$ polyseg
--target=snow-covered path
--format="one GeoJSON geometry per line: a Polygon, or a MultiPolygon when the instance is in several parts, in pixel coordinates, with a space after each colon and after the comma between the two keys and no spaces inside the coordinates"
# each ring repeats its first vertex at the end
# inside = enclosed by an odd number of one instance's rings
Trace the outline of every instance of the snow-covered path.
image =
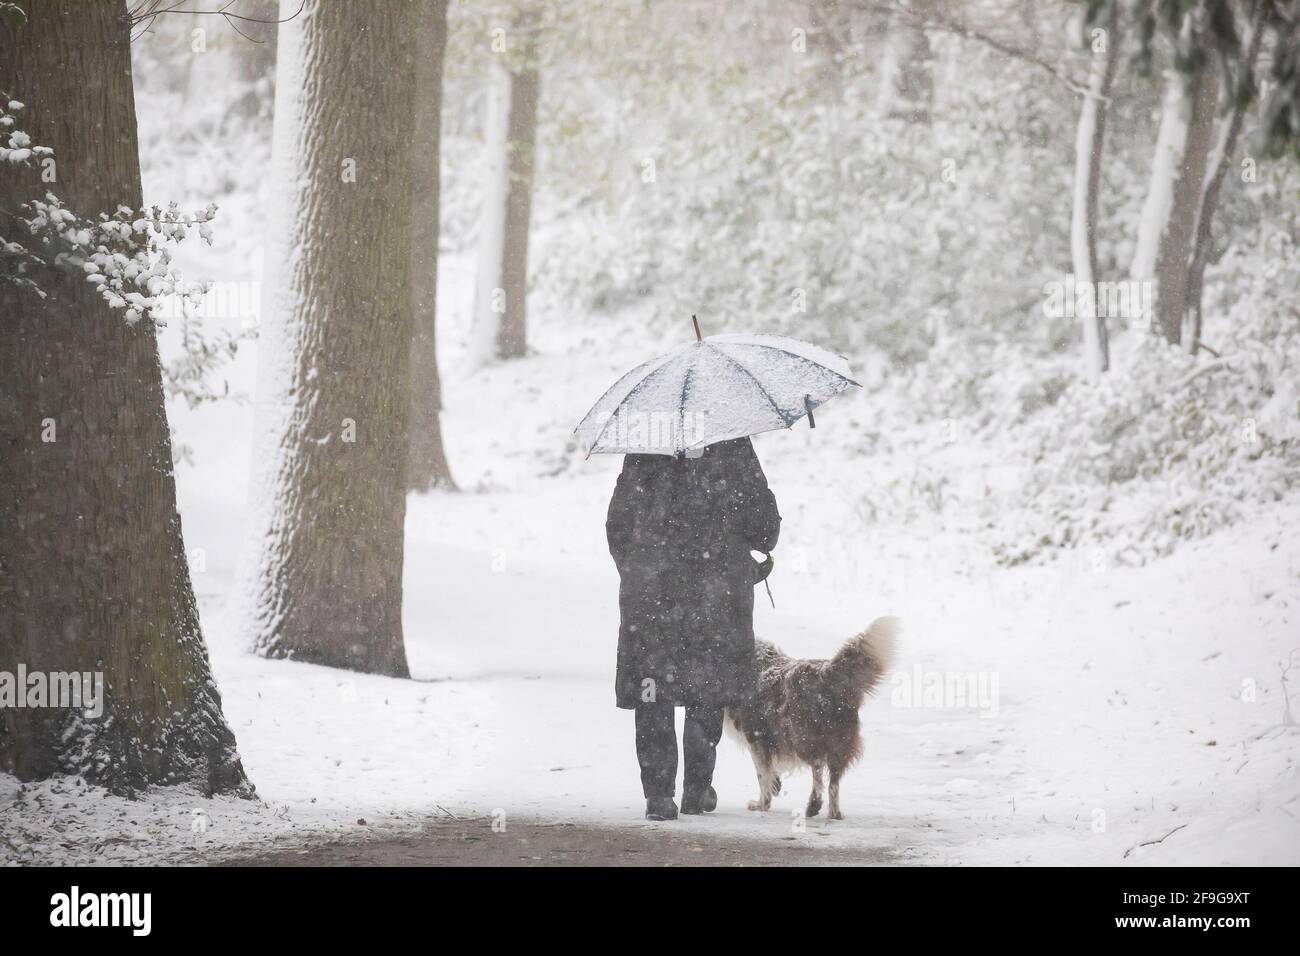
{"type": "MultiPolygon", "coordinates": [[[[1300,789],[1294,775],[1295,731],[1270,730],[1284,715],[1274,664],[1297,638],[1291,610],[1298,564],[1284,527],[1272,532],[1273,551],[1258,547],[1264,530],[1245,526],[1155,566],[1140,569],[1004,571],[983,581],[941,574],[919,582],[910,562],[884,560],[869,589],[818,588],[807,574],[777,576],[780,609],[758,605],[756,628],[797,654],[820,657],[878,613],[900,612],[908,624],[897,681],[863,709],[868,755],[845,783],[846,822],[809,821],[807,834],[829,845],[888,846],[904,859],[961,862],[1117,862],[1132,848],[1181,826],[1169,860],[1295,860],[1300,843],[1300,789]],[[966,678],[987,697],[967,707],[925,697],[933,674],[966,678]],[[1261,828],[1284,837],[1266,849],[1244,836],[1261,828]],[[1239,701],[1245,681],[1255,682],[1255,702],[1239,701]]],[[[448,797],[457,806],[535,818],[634,821],[640,809],[630,715],[612,709],[610,683],[616,616],[616,580],[605,559],[588,566],[556,551],[527,557],[508,545],[474,555],[449,544],[468,539],[460,529],[446,527],[442,545],[420,541],[422,509],[437,509],[436,499],[413,505],[415,551],[408,580],[417,619],[439,621],[444,638],[407,631],[416,670],[436,669],[439,643],[450,643],[464,658],[450,673],[483,678],[495,695],[497,740],[477,776],[448,797]],[[417,584],[428,573],[428,614],[417,584]]],[[[796,836],[807,777],[796,778],[766,817],[743,810],[754,786],[748,758],[739,747],[725,740],[717,774],[722,803],[716,817],[691,823],[738,836],[796,836]]],[[[518,519],[499,508],[475,508],[468,508],[486,540],[508,541],[518,519]]],[[[576,535],[600,534],[603,499],[594,497],[576,535]]],[[[1159,861],[1162,851],[1139,849],[1129,855],[1159,861]]]]}
{"type": "MultiPolygon", "coordinates": [[[[1274,528],[1277,550],[1260,549],[1261,527],[1244,526],[1154,566],[1102,572],[1024,569],[977,581],[940,571],[921,581],[908,560],[884,561],[869,589],[818,588],[807,574],[777,576],[778,611],[760,603],[757,628],[795,653],[820,656],[875,614],[898,610],[907,622],[898,679],[863,709],[868,755],[845,781],[845,822],[799,819],[808,776],[795,776],[768,815],[746,811],[754,785],[747,754],[724,738],[716,778],[722,802],[716,815],[665,825],[704,835],[860,851],[862,859],[944,863],[1295,862],[1300,856],[1300,790],[1294,772],[1296,730],[1271,729],[1284,714],[1274,666],[1296,639],[1291,607],[1297,566],[1285,550],[1296,528],[1274,528]],[[973,677],[984,699],[962,707],[924,693],[932,674],[973,677]],[[1249,679],[1257,683],[1254,703],[1236,699],[1249,679]]],[[[612,707],[611,672],[617,618],[615,574],[596,549],[578,551],[580,540],[600,534],[599,478],[527,494],[413,499],[409,524],[407,640],[416,682],[354,677],[303,665],[258,661],[225,649],[215,659],[223,687],[244,688],[252,675],[292,670],[298,687],[322,682],[335,700],[315,707],[286,733],[263,736],[261,721],[286,709],[235,690],[226,705],[264,799],[301,807],[316,794],[325,806],[365,815],[390,809],[411,823],[430,816],[643,827],[630,716],[612,707]],[[521,520],[562,507],[551,495],[571,497],[563,526],[521,520]],[[385,727],[381,740],[353,738],[350,727],[385,727]],[[542,525],[564,534],[546,544],[533,539],[542,525]]]]}
{"type": "MultiPolygon", "coordinates": [[[[778,546],[775,611],[759,598],[755,628],[793,653],[821,657],[877,614],[899,613],[906,625],[896,679],[862,709],[867,755],[844,782],[845,821],[800,820],[807,774],[792,778],[768,815],[744,810],[755,786],[748,757],[735,742],[723,739],[716,780],[721,799],[717,814],[660,826],[643,822],[630,714],[613,708],[611,679],[617,622],[616,578],[603,546],[603,514],[614,462],[559,480],[526,482],[517,490],[411,498],[408,516],[406,634],[414,681],[400,681],[248,656],[230,626],[230,563],[239,535],[198,513],[192,538],[212,548],[200,589],[216,676],[247,767],[265,805],[157,791],[136,802],[85,793],[63,780],[18,790],[11,778],[0,778],[0,818],[17,860],[213,859],[213,851],[241,847],[241,855],[322,840],[388,839],[377,828],[417,829],[430,818],[584,824],[642,829],[669,826],[686,835],[767,843],[837,851],[826,859],[939,863],[1300,863],[1300,785],[1295,772],[1297,728],[1278,727],[1285,713],[1278,665],[1300,642],[1294,615],[1300,562],[1300,523],[1291,509],[1278,509],[1142,568],[1095,569],[1077,564],[971,573],[951,558],[957,543],[882,532],[864,559],[869,575],[841,567],[806,569],[778,546]],[[947,679],[975,689],[976,700],[945,699],[930,682],[947,679]]],[[[811,503],[777,456],[769,472],[792,530],[811,503]]]]}

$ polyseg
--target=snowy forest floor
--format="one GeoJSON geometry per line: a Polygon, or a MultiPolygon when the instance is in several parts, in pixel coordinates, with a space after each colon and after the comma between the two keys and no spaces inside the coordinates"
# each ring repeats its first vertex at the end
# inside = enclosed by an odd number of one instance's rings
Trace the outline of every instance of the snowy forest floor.
{"type": "MultiPolygon", "coordinates": [[[[875,463],[846,454],[850,430],[873,412],[872,395],[845,396],[818,415],[818,429],[761,436],[755,443],[785,518],[772,584],[777,608],[757,592],[755,630],[795,655],[824,656],[877,615],[898,613],[906,623],[895,675],[862,710],[866,756],[843,783],[844,821],[801,820],[809,775],[793,775],[767,814],[745,810],[756,789],[748,754],[728,738],[719,746],[717,813],[666,824],[644,822],[630,715],[612,706],[618,582],[605,548],[603,522],[619,459],[603,455],[586,462],[564,443],[573,424],[620,370],[681,335],[592,334],[592,325],[538,321],[534,356],[471,374],[462,370],[470,262],[450,257],[442,271],[447,444],[462,491],[409,499],[404,630],[413,679],[402,681],[250,656],[236,628],[236,579],[247,494],[252,405],[227,402],[171,410],[179,438],[193,447],[194,463],[177,468],[182,517],[215,675],[258,800],[214,799],[166,789],[123,800],[67,778],[27,786],[0,774],[0,863],[427,862],[1082,864],[1300,864],[1300,781],[1281,665],[1300,644],[1295,606],[1300,565],[1300,508],[1287,499],[1147,566],[1093,566],[1070,555],[1040,566],[997,568],[977,533],[941,512],[898,523],[867,523],[855,505],[875,463]],[[932,681],[970,681],[984,693],[973,702],[926,692],[932,681]]],[[[233,386],[252,394],[255,348],[248,348],[231,371],[233,386]]]]}

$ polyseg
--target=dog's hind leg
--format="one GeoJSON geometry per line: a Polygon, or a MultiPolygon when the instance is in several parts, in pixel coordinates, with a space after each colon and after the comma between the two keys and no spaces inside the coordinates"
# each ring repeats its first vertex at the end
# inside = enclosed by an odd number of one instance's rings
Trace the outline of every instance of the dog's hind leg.
{"type": "Polygon", "coordinates": [[[770,809],[772,797],[779,791],[780,787],[779,777],[772,765],[770,754],[754,746],[751,750],[751,755],[754,762],[759,786],[759,799],[748,803],[748,809],[753,810],[766,811],[770,809]]]}
{"type": "Polygon", "coordinates": [[[818,764],[812,764],[811,768],[813,780],[813,786],[805,811],[805,817],[815,817],[821,810],[823,801],[823,767],[818,764]]]}
{"type": "Polygon", "coordinates": [[[842,764],[832,762],[829,766],[829,805],[827,815],[827,820],[842,820],[843,816],[841,812],[839,803],[840,781],[846,767],[842,764]]]}

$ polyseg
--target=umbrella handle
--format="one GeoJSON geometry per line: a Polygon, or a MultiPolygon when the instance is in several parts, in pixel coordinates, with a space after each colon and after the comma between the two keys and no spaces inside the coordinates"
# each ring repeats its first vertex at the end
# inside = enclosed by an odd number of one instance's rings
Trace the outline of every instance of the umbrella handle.
{"type": "Polygon", "coordinates": [[[805,394],[805,406],[810,425],[810,429],[816,429],[816,424],[813,412],[813,407],[810,394],[805,394]]]}

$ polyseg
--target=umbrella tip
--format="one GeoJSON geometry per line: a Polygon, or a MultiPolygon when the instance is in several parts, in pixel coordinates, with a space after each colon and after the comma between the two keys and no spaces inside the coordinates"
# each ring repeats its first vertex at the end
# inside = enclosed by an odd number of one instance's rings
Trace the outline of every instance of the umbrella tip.
{"type": "Polygon", "coordinates": [[[697,341],[702,341],[702,336],[700,326],[696,315],[692,313],[692,321],[694,326],[694,330],[697,337],[697,341]]]}

